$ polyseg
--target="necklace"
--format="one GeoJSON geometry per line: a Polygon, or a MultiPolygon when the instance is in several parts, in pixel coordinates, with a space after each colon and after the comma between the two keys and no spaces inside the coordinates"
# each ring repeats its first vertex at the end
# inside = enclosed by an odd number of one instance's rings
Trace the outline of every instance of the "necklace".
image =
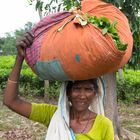
{"type": "Polygon", "coordinates": [[[89,123],[91,112],[89,110],[88,119],[88,120],[84,128],[80,133],[84,133],[89,123]]]}

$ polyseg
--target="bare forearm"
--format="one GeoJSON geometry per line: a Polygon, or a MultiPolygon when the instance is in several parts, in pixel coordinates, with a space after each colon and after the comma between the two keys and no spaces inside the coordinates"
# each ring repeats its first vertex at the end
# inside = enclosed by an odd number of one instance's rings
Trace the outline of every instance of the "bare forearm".
{"type": "Polygon", "coordinates": [[[19,114],[20,114],[28,118],[30,114],[31,110],[31,104],[19,98],[18,94],[19,92],[18,85],[19,87],[19,82],[21,67],[22,69],[23,58],[22,58],[18,56],[17,56],[14,67],[13,68],[8,80],[7,83],[4,93],[4,104],[8,106],[11,109],[19,114]]]}
{"type": "Polygon", "coordinates": [[[11,73],[8,79],[6,87],[4,91],[4,101],[3,99],[4,104],[8,106],[9,108],[18,113],[26,117],[30,117],[29,116],[31,112],[31,104],[19,98],[18,94],[19,92],[18,88],[19,84],[20,73],[22,66],[25,55],[25,53],[24,53],[26,48],[30,47],[33,41],[33,34],[28,32],[24,34],[24,35],[21,39],[17,40],[16,45],[17,50],[18,54],[17,55],[16,60],[11,73]]]}
{"type": "Polygon", "coordinates": [[[7,105],[11,103],[11,102],[17,98],[18,94],[18,89],[20,73],[23,61],[23,58],[17,56],[14,66],[11,73],[9,77],[9,80],[7,82],[6,88],[4,92],[4,103],[7,105]]]}
{"type": "Polygon", "coordinates": [[[17,56],[15,62],[14,66],[10,75],[9,74],[9,79],[13,80],[14,81],[19,81],[20,73],[22,66],[22,65],[24,58],[22,57],[17,56]]]}

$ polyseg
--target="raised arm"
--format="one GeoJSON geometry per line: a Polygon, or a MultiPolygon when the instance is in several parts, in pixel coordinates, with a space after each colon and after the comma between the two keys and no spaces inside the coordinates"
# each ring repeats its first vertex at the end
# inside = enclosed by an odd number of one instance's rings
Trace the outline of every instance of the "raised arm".
{"type": "Polygon", "coordinates": [[[16,42],[16,46],[18,51],[18,53],[16,57],[15,63],[7,81],[7,83],[6,87],[4,91],[4,97],[3,101],[6,106],[7,106],[12,110],[19,114],[28,118],[31,112],[31,103],[29,103],[19,98],[18,94],[19,92],[19,83],[20,73],[22,66],[24,58],[24,49],[31,46],[31,45],[33,41],[33,35],[31,33],[27,32],[28,33],[25,33],[23,37],[16,42]]]}

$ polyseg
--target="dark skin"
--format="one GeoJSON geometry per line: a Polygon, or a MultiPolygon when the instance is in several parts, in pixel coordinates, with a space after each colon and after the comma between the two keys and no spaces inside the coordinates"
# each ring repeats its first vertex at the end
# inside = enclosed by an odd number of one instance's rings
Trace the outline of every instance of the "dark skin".
{"type": "MultiPolygon", "coordinates": [[[[70,108],[70,125],[74,132],[77,133],[86,133],[91,129],[93,124],[96,117],[96,113],[90,111],[88,108],[90,105],[92,100],[96,94],[96,91],[95,91],[92,83],[87,80],[88,81],[81,81],[76,84],[75,83],[70,91],[69,90],[68,97],[69,101],[73,104],[72,105],[70,108]]],[[[12,70],[11,74],[9,75],[9,79],[11,79],[7,81],[7,83],[6,87],[4,91],[4,97],[3,101],[5,105],[9,107],[10,109],[23,116],[27,118],[29,118],[31,111],[31,103],[27,102],[18,97],[19,90],[18,88],[19,84],[18,82],[20,77],[20,73],[22,66],[25,54],[24,53],[25,48],[26,48],[30,47],[33,41],[34,37],[31,32],[28,32],[24,34],[24,35],[21,39],[17,40],[16,45],[18,53],[16,57],[15,63],[12,70]]]]}
{"type": "Polygon", "coordinates": [[[18,83],[14,83],[19,81],[20,73],[22,66],[24,58],[24,49],[28,47],[32,44],[33,40],[33,36],[32,34],[28,32],[29,33],[25,33],[23,37],[16,42],[16,47],[18,51],[18,53],[16,57],[15,63],[12,70],[11,74],[9,75],[9,79],[14,82],[7,81],[7,83],[6,87],[4,91],[4,98],[3,100],[4,104],[14,111],[21,115],[27,117],[28,119],[31,112],[31,103],[29,103],[19,98],[18,93],[19,92],[18,85],[19,87],[18,83]]]}
{"type": "Polygon", "coordinates": [[[81,81],[73,85],[73,86],[71,90],[69,94],[68,92],[68,98],[72,105],[70,109],[70,125],[74,132],[77,133],[87,133],[91,129],[94,122],[97,114],[93,112],[91,112],[88,108],[90,105],[93,99],[96,94],[92,83],[88,81],[81,81]]]}

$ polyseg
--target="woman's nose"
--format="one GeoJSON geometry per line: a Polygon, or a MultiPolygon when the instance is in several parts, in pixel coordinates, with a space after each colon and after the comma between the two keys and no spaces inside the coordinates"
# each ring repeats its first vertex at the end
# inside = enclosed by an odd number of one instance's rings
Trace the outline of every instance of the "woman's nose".
{"type": "Polygon", "coordinates": [[[81,90],[79,96],[81,98],[86,98],[86,94],[84,90],[81,90]]]}

